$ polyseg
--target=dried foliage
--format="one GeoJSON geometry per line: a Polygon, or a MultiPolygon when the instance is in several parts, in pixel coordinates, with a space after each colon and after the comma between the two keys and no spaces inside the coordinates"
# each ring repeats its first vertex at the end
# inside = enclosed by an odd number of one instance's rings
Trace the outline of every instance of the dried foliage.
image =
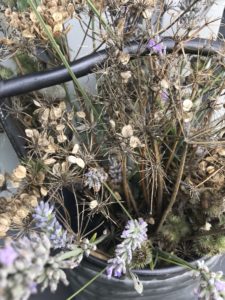
{"type": "MultiPolygon", "coordinates": [[[[45,196],[65,207],[67,200],[62,194],[66,189],[72,192],[75,204],[71,216],[78,215],[76,230],[81,234],[87,234],[90,222],[97,219],[97,230],[110,229],[109,242],[104,244],[103,249],[110,251],[118,237],[118,233],[127,221],[127,214],[135,218],[141,218],[148,223],[151,243],[135,254],[134,266],[143,266],[143,262],[138,260],[139,254],[143,256],[145,262],[149,262],[151,256],[150,245],[171,251],[187,258],[208,253],[225,251],[224,240],[220,237],[224,234],[225,192],[224,188],[225,174],[224,166],[225,160],[224,119],[225,89],[224,82],[225,72],[223,55],[219,53],[213,57],[186,54],[182,44],[196,35],[197,26],[194,22],[202,11],[206,12],[210,7],[212,1],[204,1],[204,9],[198,12],[197,1],[181,1],[178,11],[187,11],[178,22],[192,24],[179,34],[179,29],[173,34],[177,41],[175,49],[168,54],[159,34],[164,30],[160,28],[159,19],[166,13],[170,13],[174,8],[159,1],[146,0],[132,1],[115,1],[94,1],[102,17],[108,16],[108,27],[101,25],[95,33],[98,38],[110,48],[109,57],[102,70],[96,70],[97,78],[97,95],[88,95],[98,115],[86,105],[85,100],[78,92],[79,107],[67,107],[63,99],[51,99],[37,93],[28,97],[33,100],[23,111],[27,118],[25,133],[27,141],[27,157],[9,178],[18,188],[12,198],[7,199],[7,204],[1,213],[1,235],[5,234],[11,224],[21,224],[22,219],[26,219],[33,207],[45,196]],[[150,56],[133,58],[123,51],[125,43],[135,39],[147,46],[150,56]],[[194,241],[194,246],[190,251],[190,241],[194,241]],[[121,207],[125,208],[128,213],[124,213],[121,207]]],[[[62,24],[71,16],[77,17],[81,9],[93,17],[93,13],[85,1],[44,1],[37,8],[55,37],[59,38],[67,32],[62,24]]],[[[46,36],[32,11],[17,12],[9,8],[5,13],[11,26],[17,27],[23,37],[48,43],[46,36]]],[[[4,187],[5,178],[3,174],[0,178],[0,186],[4,187]]],[[[63,221],[69,223],[68,213],[63,221]]],[[[18,117],[25,122],[22,114],[18,117]]]]}

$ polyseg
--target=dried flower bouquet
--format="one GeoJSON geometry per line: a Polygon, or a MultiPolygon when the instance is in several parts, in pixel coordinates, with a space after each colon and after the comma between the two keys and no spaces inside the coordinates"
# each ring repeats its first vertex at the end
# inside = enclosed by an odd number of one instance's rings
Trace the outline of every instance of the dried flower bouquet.
{"type": "MultiPolygon", "coordinates": [[[[173,38],[176,42],[173,50],[168,53],[162,37],[167,28],[160,28],[160,21],[164,14],[175,11],[173,5],[150,0],[128,1],[35,1],[29,0],[20,12],[9,8],[5,10],[6,19],[16,30],[12,38],[3,40],[5,54],[15,55],[23,39],[26,43],[26,51],[37,64],[39,69],[44,69],[43,57],[35,57],[34,50],[40,47],[48,53],[49,65],[63,61],[69,71],[64,59],[69,57],[65,41],[66,34],[70,28],[63,27],[66,19],[72,16],[81,20],[86,26],[85,13],[99,21],[99,28],[92,30],[93,35],[109,48],[109,56],[102,69],[96,68],[97,94],[92,96],[82,89],[77,79],[73,76],[77,97],[74,105],[63,100],[61,94],[52,98],[39,92],[16,98],[8,113],[16,117],[23,124],[27,146],[27,155],[11,174],[0,174],[0,188],[5,193],[0,200],[0,235],[4,238],[11,228],[13,237],[6,238],[5,245],[0,251],[0,299],[28,299],[31,294],[36,292],[38,284],[43,290],[49,286],[54,292],[60,280],[68,284],[64,269],[77,267],[85,255],[94,255],[108,262],[106,271],[108,278],[132,274],[132,269],[158,266],[169,261],[192,269],[201,281],[195,296],[199,299],[225,299],[225,284],[220,273],[211,272],[203,262],[193,265],[188,262],[206,255],[213,255],[225,252],[225,216],[224,193],[225,173],[224,118],[225,90],[224,81],[225,73],[223,53],[204,56],[200,53],[192,54],[185,53],[184,43],[196,37],[200,30],[201,13],[205,15],[214,1],[182,1],[177,4],[178,16],[168,27],[175,23],[182,25],[182,32],[175,32],[173,38]],[[132,57],[122,49],[132,40],[137,40],[147,48],[150,55],[132,57]],[[74,205],[69,209],[65,190],[69,191],[74,205]]],[[[141,283],[137,283],[137,277],[130,275],[136,283],[137,292],[142,293],[141,283]]],[[[211,23],[206,20],[203,27],[211,23]]],[[[15,56],[23,72],[23,67],[15,56]]]]}

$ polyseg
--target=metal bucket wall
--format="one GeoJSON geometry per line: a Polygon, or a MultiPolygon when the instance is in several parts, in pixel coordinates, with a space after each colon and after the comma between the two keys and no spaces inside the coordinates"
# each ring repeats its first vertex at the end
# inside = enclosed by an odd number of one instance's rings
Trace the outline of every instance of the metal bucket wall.
{"type": "MultiPolygon", "coordinates": [[[[145,270],[141,270],[135,272],[143,284],[144,288],[143,295],[140,295],[135,291],[132,280],[128,278],[118,279],[116,278],[108,279],[104,273],[74,299],[80,300],[128,300],[132,299],[149,300],[191,300],[197,299],[193,291],[198,287],[199,280],[193,278],[193,272],[180,267],[172,267],[153,271],[145,270]]],[[[84,259],[81,265],[77,268],[68,272],[68,277],[71,286],[74,292],[78,290],[104,268],[105,264],[94,258],[84,259]]],[[[217,270],[221,269],[221,256],[214,256],[214,257],[207,259],[206,262],[210,270],[217,270]]]]}

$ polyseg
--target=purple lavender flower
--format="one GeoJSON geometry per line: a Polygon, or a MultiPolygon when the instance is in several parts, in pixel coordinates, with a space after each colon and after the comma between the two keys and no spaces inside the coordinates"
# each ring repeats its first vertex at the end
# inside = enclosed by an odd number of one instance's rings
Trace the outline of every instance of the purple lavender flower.
{"type": "Polygon", "coordinates": [[[199,300],[212,299],[216,299],[220,300],[225,299],[225,281],[221,280],[223,275],[223,272],[219,271],[220,272],[210,272],[208,268],[205,264],[203,260],[202,262],[198,262],[197,268],[198,270],[198,276],[200,276],[200,283],[198,288],[195,292],[199,300]]]}
{"type": "Polygon", "coordinates": [[[215,287],[218,292],[225,292],[225,281],[217,280],[215,282],[215,287]]]}
{"type": "Polygon", "coordinates": [[[15,260],[18,256],[17,252],[14,249],[11,245],[7,245],[2,249],[0,251],[0,263],[3,265],[7,266],[11,266],[14,262],[15,260]]]}
{"type": "Polygon", "coordinates": [[[124,274],[126,273],[126,269],[125,260],[122,258],[118,256],[114,258],[108,260],[109,265],[110,264],[107,268],[106,272],[109,279],[113,276],[112,275],[116,277],[121,277],[123,273],[124,274]]]}
{"type": "Polygon", "coordinates": [[[150,39],[147,44],[147,46],[146,46],[148,50],[152,53],[159,54],[161,56],[165,54],[166,50],[166,48],[162,42],[160,42],[158,37],[155,38],[157,39],[150,39]]]}
{"type": "Polygon", "coordinates": [[[54,211],[54,207],[53,205],[51,206],[46,202],[41,201],[37,207],[35,208],[35,212],[33,216],[36,226],[46,233],[46,234],[50,240],[53,248],[57,249],[58,248],[63,248],[66,246],[67,242],[67,232],[63,229],[61,225],[56,218],[54,211]]]}
{"type": "Polygon", "coordinates": [[[117,245],[115,252],[115,257],[108,260],[108,266],[106,270],[109,279],[113,275],[116,277],[120,277],[121,275],[126,273],[126,269],[131,265],[133,252],[137,249],[141,248],[142,244],[147,240],[147,224],[141,217],[137,220],[129,220],[126,225],[124,230],[122,233],[121,238],[124,238],[123,242],[117,245]]]}

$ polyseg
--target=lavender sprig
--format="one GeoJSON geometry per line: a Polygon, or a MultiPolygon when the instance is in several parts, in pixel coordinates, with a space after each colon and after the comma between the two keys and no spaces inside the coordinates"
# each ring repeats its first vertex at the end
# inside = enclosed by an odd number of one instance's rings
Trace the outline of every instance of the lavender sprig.
{"type": "Polygon", "coordinates": [[[132,261],[132,255],[136,249],[140,249],[142,244],[147,240],[147,224],[141,217],[137,220],[129,220],[121,236],[125,240],[117,246],[115,252],[115,257],[108,260],[108,266],[106,272],[109,279],[113,275],[116,277],[120,277],[121,275],[126,273],[127,269],[132,261]]]}
{"type": "Polygon", "coordinates": [[[218,272],[210,272],[208,268],[205,264],[204,261],[201,261],[197,263],[197,273],[196,275],[200,276],[200,283],[198,288],[195,292],[198,298],[198,300],[209,300],[207,299],[214,300],[221,300],[225,299],[225,282],[222,278],[223,274],[224,273],[220,271],[218,272]]]}
{"type": "Polygon", "coordinates": [[[53,205],[51,206],[46,202],[41,201],[37,207],[35,209],[35,213],[33,214],[33,218],[35,222],[36,227],[41,229],[42,231],[46,233],[52,244],[52,247],[56,249],[59,248],[65,248],[67,244],[68,240],[67,230],[66,232],[56,218],[53,205]]]}

